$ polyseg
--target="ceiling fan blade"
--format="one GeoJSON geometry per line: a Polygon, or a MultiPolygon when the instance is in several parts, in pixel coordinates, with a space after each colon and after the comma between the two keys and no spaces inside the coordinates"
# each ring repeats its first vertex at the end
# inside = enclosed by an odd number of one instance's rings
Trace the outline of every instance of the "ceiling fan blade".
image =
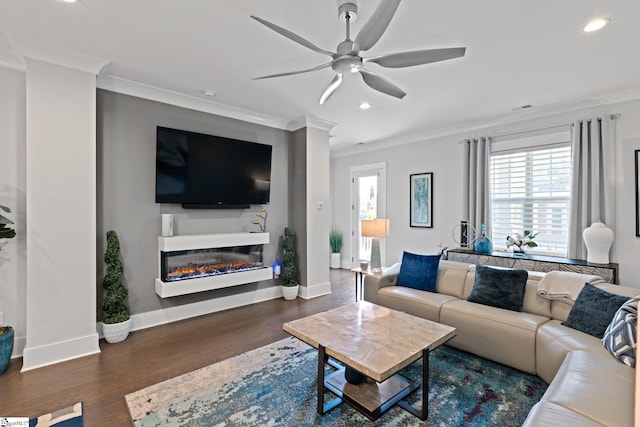
{"type": "Polygon", "coordinates": [[[336,90],[340,85],[342,81],[342,75],[341,73],[337,73],[333,80],[325,90],[320,99],[319,103],[320,105],[324,104],[327,100],[336,90]]]}
{"type": "Polygon", "coordinates": [[[252,15],[251,18],[252,18],[276,32],[305,47],[319,53],[327,55],[333,57],[334,53],[324,50],[318,47],[312,43],[288,30],[285,29],[277,25],[258,17],[252,15]]]}
{"type": "Polygon", "coordinates": [[[375,45],[387,28],[399,5],[400,0],[380,0],[368,21],[364,25],[355,39],[354,44],[356,51],[366,51],[375,45]]]}
{"type": "Polygon", "coordinates": [[[458,47],[456,48],[432,49],[398,53],[368,58],[363,58],[363,62],[373,62],[388,68],[397,68],[408,67],[447,60],[465,56],[466,47],[458,47]]]}
{"type": "Polygon", "coordinates": [[[372,88],[376,90],[394,97],[402,99],[406,94],[404,91],[392,83],[376,74],[365,69],[361,69],[360,73],[365,83],[372,88]]]}
{"type": "Polygon", "coordinates": [[[302,70],[289,72],[285,72],[276,74],[269,75],[253,78],[252,80],[268,79],[269,78],[279,77],[293,75],[298,74],[315,71],[320,69],[327,68],[331,66],[331,62],[328,63],[309,69],[302,70]]]}

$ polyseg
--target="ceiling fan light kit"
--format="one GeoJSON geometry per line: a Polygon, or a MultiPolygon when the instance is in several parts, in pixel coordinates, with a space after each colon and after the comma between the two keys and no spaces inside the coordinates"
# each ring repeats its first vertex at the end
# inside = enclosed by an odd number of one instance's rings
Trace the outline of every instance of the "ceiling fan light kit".
{"type": "Polygon", "coordinates": [[[402,99],[406,94],[402,89],[384,78],[364,67],[365,63],[372,62],[386,68],[400,68],[416,66],[465,56],[466,47],[420,50],[383,55],[372,57],[362,57],[360,52],[369,50],[377,43],[386,30],[400,4],[400,0],[380,0],[367,21],[353,41],[350,34],[350,25],[357,17],[357,5],[350,2],[342,3],[338,9],[339,19],[345,22],[346,39],[338,44],[335,52],[326,51],[294,33],[286,29],[256,16],[250,17],[283,36],[309,49],[332,58],[330,62],[308,69],[268,75],[256,78],[256,80],[300,74],[331,67],[336,75],[320,97],[320,105],[324,104],[338,88],[342,82],[344,73],[359,73],[366,84],[373,89],[391,96],[402,99]]]}

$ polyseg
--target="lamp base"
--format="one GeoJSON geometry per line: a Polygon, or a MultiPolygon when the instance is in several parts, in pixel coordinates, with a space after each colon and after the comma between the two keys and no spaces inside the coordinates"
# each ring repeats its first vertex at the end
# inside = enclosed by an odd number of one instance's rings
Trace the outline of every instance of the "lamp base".
{"type": "Polygon", "coordinates": [[[372,238],[371,245],[371,255],[370,266],[371,270],[376,271],[381,270],[382,265],[381,264],[380,246],[380,242],[378,238],[372,238]]]}

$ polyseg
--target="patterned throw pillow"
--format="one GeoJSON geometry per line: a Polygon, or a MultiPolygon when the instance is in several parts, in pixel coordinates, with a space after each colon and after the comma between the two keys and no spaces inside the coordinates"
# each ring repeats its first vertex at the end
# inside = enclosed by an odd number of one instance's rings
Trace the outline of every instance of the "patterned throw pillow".
{"type": "Polygon", "coordinates": [[[602,342],[606,349],[621,362],[631,367],[635,368],[635,359],[637,340],[637,312],[638,302],[640,299],[640,295],[629,300],[621,306],[614,316],[605,333],[602,342]]]}

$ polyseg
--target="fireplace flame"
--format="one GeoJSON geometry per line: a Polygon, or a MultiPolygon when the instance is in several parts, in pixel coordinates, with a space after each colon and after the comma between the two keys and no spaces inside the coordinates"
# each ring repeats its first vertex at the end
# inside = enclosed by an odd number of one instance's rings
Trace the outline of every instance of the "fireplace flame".
{"type": "Polygon", "coordinates": [[[239,261],[234,262],[199,264],[190,264],[186,266],[180,266],[169,270],[164,281],[169,282],[204,277],[226,274],[262,268],[263,264],[259,262],[239,261]]]}

